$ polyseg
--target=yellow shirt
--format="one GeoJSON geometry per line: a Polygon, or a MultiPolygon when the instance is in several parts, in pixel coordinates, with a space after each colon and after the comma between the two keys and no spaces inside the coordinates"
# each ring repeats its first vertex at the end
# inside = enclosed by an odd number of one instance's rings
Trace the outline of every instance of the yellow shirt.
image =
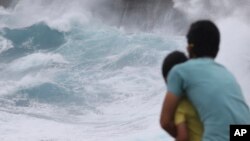
{"type": "Polygon", "coordinates": [[[175,124],[177,125],[184,122],[187,124],[188,131],[189,141],[201,141],[202,139],[203,130],[203,126],[200,120],[197,112],[191,103],[185,98],[183,99],[182,99],[177,108],[175,115],[175,124]]]}

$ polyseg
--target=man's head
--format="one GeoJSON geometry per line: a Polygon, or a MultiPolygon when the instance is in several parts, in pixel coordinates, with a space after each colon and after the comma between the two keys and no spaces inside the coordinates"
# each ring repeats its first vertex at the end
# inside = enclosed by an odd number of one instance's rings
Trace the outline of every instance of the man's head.
{"type": "Polygon", "coordinates": [[[181,52],[177,51],[175,51],[167,55],[163,62],[162,69],[162,74],[165,81],[166,83],[167,77],[171,69],[176,65],[184,62],[187,61],[187,58],[185,54],[181,52]]]}
{"type": "Polygon", "coordinates": [[[220,36],[219,30],[218,29],[214,23],[208,20],[200,20],[202,21],[198,21],[192,24],[189,30],[187,35],[188,45],[188,50],[190,58],[209,57],[214,58],[216,57],[219,50],[220,36]]]}

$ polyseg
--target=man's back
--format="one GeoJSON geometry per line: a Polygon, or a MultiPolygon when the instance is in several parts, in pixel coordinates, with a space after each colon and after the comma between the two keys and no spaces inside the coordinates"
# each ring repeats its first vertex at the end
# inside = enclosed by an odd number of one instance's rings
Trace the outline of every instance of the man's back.
{"type": "Polygon", "coordinates": [[[169,84],[168,89],[173,93],[177,95],[182,95],[181,92],[185,91],[189,100],[191,101],[197,110],[202,121],[204,125],[204,133],[203,140],[208,140],[225,141],[229,140],[229,124],[250,124],[250,114],[249,109],[245,102],[240,88],[233,75],[222,66],[214,62],[213,59],[205,58],[201,58],[199,59],[192,59],[189,61],[180,65],[178,65],[170,72],[169,81],[175,81],[176,83],[169,84]]]}

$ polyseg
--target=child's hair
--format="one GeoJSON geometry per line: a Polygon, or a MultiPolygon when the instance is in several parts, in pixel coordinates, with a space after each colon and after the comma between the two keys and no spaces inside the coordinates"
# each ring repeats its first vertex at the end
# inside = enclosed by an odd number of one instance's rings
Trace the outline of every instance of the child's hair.
{"type": "Polygon", "coordinates": [[[210,57],[214,58],[216,57],[219,50],[220,36],[219,30],[216,25],[212,22],[208,20],[200,20],[202,21],[198,21],[192,24],[188,32],[187,36],[188,44],[193,45],[193,52],[195,53],[196,57],[210,57]]]}
{"type": "Polygon", "coordinates": [[[165,81],[166,82],[167,82],[167,78],[168,74],[172,68],[176,65],[184,62],[188,60],[186,59],[188,59],[184,53],[178,51],[174,51],[172,52],[166,56],[166,57],[163,62],[162,69],[162,74],[165,81]]]}

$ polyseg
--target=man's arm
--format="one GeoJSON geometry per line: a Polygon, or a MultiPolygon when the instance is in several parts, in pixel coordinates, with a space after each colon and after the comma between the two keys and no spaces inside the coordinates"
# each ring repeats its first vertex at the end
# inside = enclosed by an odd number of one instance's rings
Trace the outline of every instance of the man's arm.
{"type": "Polygon", "coordinates": [[[160,121],[161,127],[173,137],[176,138],[177,134],[175,125],[174,121],[174,117],[176,109],[177,106],[180,100],[180,98],[176,96],[172,93],[171,92],[167,92],[163,105],[161,114],[160,121]]]}

